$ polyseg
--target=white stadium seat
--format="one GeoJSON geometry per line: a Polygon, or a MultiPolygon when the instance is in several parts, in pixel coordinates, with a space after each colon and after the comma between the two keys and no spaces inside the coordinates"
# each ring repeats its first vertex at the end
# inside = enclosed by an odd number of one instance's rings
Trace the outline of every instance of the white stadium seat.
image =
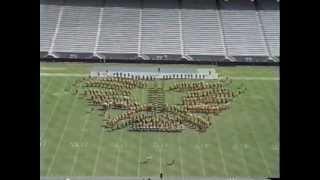
{"type": "Polygon", "coordinates": [[[132,0],[57,0],[41,0],[40,5],[40,52],[103,54],[135,54],[139,56],[150,55],[160,56],[173,55],[177,57],[199,57],[203,56],[236,57],[268,57],[272,56],[279,57],[280,38],[279,21],[279,2],[267,0],[258,0],[254,2],[242,0],[225,1],[221,0],[214,1],[210,0],[180,0],[146,0],[142,1],[132,0]]]}

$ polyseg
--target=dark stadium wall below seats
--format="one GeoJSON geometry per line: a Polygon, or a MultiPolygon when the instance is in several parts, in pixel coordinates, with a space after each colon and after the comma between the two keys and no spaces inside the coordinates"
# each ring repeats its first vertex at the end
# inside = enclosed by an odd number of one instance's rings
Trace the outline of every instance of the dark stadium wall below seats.
{"type": "Polygon", "coordinates": [[[64,5],[82,6],[98,6],[100,7],[104,6],[106,0],[64,0],[64,5]]]}
{"type": "Polygon", "coordinates": [[[80,63],[132,63],[137,64],[141,63],[142,64],[146,63],[151,64],[189,64],[208,65],[229,66],[245,65],[246,66],[279,66],[280,62],[269,61],[267,62],[256,61],[246,62],[234,61],[236,62],[226,61],[193,61],[173,60],[141,60],[135,59],[137,60],[119,59],[111,59],[107,60],[99,59],[80,59],[60,58],[53,58],[47,57],[45,58],[40,58],[40,62],[66,62],[71,63],[75,62],[80,63]]]}
{"type": "Polygon", "coordinates": [[[44,4],[59,5],[63,5],[64,4],[64,0],[40,0],[40,4],[44,4]]]}

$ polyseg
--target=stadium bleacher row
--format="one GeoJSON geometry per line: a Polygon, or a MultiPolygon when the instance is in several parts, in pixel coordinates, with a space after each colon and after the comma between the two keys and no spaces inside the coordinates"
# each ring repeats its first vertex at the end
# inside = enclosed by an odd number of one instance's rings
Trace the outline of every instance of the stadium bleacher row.
{"type": "Polygon", "coordinates": [[[40,57],[74,58],[89,59],[93,58],[108,59],[115,59],[176,60],[199,61],[257,61],[274,62],[280,60],[279,43],[280,32],[279,27],[279,3],[275,0],[257,0],[253,2],[249,0],[232,0],[228,1],[218,0],[111,0],[40,0],[40,57]]]}

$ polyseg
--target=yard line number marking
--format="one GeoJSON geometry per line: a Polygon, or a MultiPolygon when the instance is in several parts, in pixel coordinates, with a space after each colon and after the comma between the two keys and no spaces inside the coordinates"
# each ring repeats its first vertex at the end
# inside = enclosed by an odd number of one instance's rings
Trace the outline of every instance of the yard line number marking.
{"type": "Polygon", "coordinates": [[[180,134],[176,137],[178,137],[178,143],[179,147],[177,148],[179,148],[179,152],[180,162],[181,166],[180,167],[181,175],[183,179],[184,180],[183,165],[183,160],[181,154],[182,154],[181,150],[182,152],[180,142],[180,134]]]}
{"type": "Polygon", "coordinates": [[[202,167],[203,173],[202,171],[204,177],[205,176],[206,176],[205,168],[204,163],[202,156],[202,149],[201,151],[202,148],[200,138],[199,132],[197,132],[198,139],[198,143],[199,143],[196,147],[199,151],[199,157],[202,167]]]}
{"type": "Polygon", "coordinates": [[[251,124],[251,122],[250,124],[246,118],[245,118],[251,132],[251,133],[256,145],[257,145],[258,150],[262,158],[262,160],[264,164],[269,175],[272,176],[272,174],[269,168],[265,159],[265,158],[264,154],[259,145],[255,137],[255,133],[251,124]]]}
{"type": "MultiPolygon", "coordinates": [[[[71,169],[70,176],[72,176],[74,171],[74,168],[76,164],[77,163],[79,150],[81,148],[78,148],[77,147],[76,152],[73,158],[73,161],[71,169]]],[[[87,124],[87,122],[90,118],[90,114],[88,114],[84,122],[84,124],[81,130],[80,141],[81,143],[84,136],[85,133],[82,132],[84,132],[83,129],[85,129],[85,128],[87,124]]]]}
{"type": "Polygon", "coordinates": [[[217,142],[219,149],[220,155],[222,160],[224,171],[226,176],[229,176],[229,174],[227,170],[226,165],[223,154],[223,149],[222,151],[220,139],[218,135],[218,128],[215,129],[215,130],[217,142]]]}
{"type": "Polygon", "coordinates": [[[103,128],[101,128],[99,138],[99,142],[97,155],[96,157],[94,166],[92,176],[95,176],[96,172],[97,165],[98,163],[101,150],[102,144],[103,130],[103,128]]]}
{"type": "Polygon", "coordinates": [[[118,172],[118,165],[121,152],[122,148],[123,148],[122,139],[123,134],[124,130],[121,130],[120,140],[119,141],[120,143],[116,145],[118,145],[117,148],[118,149],[117,152],[116,160],[115,165],[115,176],[117,176],[118,172]]]}
{"type": "MultiPolygon", "coordinates": [[[[50,114],[49,119],[46,125],[46,126],[43,131],[42,135],[40,139],[44,139],[43,138],[45,135],[48,128],[50,122],[51,122],[53,115],[56,110],[56,109],[62,98],[62,96],[59,96],[57,100],[56,100],[53,108],[50,114]]],[[[63,87],[61,91],[62,92],[65,88],[67,84],[68,80],[66,79],[64,83],[63,87]]]]}
{"type": "Polygon", "coordinates": [[[141,159],[141,145],[142,141],[141,136],[142,138],[142,133],[139,133],[139,147],[138,162],[137,175],[139,178],[140,174],[140,165],[141,161],[140,163],[141,159]]]}
{"type": "MultiPolygon", "coordinates": [[[[250,177],[250,172],[249,170],[247,161],[245,157],[245,153],[243,149],[244,149],[243,146],[240,146],[242,158],[244,164],[246,168],[248,177],[250,177]]],[[[239,138],[240,134],[239,136],[239,132],[238,130],[240,129],[238,125],[238,122],[234,121],[235,125],[236,123],[237,130],[235,130],[237,134],[238,134],[235,138],[237,142],[241,142],[239,138]]],[[[236,145],[233,149],[236,151],[238,151],[238,147],[236,143],[236,145]]],[[[247,146],[247,144],[245,144],[245,149],[247,146]]]]}
{"type": "Polygon", "coordinates": [[[44,90],[40,99],[40,103],[42,103],[43,99],[45,96],[45,95],[47,92],[49,88],[51,83],[52,83],[53,79],[54,78],[50,78],[48,83],[44,90]]]}

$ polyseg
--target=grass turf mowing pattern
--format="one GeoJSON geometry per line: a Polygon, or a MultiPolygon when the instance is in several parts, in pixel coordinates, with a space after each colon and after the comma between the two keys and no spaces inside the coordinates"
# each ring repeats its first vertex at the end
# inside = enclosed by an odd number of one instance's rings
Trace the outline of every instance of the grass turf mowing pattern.
{"type": "MultiPolygon", "coordinates": [[[[248,91],[233,102],[231,109],[215,117],[214,125],[209,128],[207,132],[199,134],[190,130],[179,133],[162,134],[158,133],[139,133],[129,132],[124,129],[110,133],[100,127],[103,118],[100,113],[95,112],[89,113],[90,109],[84,99],[78,98],[66,91],[76,77],[41,77],[41,119],[41,176],[115,176],[158,176],[161,169],[165,176],[250,176],[254,177],[269,176],[279,176],[278,160],[279,155],[278,134],[278,110],[277,106],[278,96],[278,81],[261,81],[257,80],[249,81],[234,80],[235,86],[244,83],[247,87],[248,91]],[[147,164],[139,164],[139,161],[143,161],[149,154],[153,159],[147,164]],[[171,166],[165,164],[175,158],[175,165],[171,166]],[[68,123],[68,115],[70,118],[68,123]]],[[[173,103],[180,98],[171,94],[166,94],[166,100],[173,103]]],[[[145,102],[147,98],[136,93],[134,97],[140,97],[140,101],[145,102]]],[[[260,74],[252,70],[249,75],[260,74]]],[[[166,81],[166,86],[175,81],[166,81]]],[[[233,70],[229,68],[225,72],[233,70]]]]}

